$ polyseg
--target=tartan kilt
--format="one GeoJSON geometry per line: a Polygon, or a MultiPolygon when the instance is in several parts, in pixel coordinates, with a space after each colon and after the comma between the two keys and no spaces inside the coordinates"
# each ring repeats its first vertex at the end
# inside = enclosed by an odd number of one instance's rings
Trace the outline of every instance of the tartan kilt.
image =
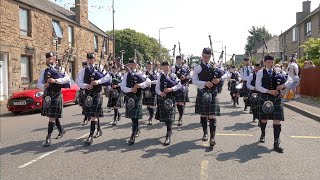
{"type": "Polygon", "coordinates": [[[133,95],[129,97],[129,96],[126,95],[125,98],[125,102],[126,106],[125,115],[126,118],[135,119],[133,118],[138,119],[142,119],[142,96],[133,95]],[[135,102],[135,107],[133,109],[129,110],[127,106],[127,103],[130,97],[134,98],[135,102]]]}
{"type": "Polygon", "coordinates": [[[86,95],[85,94],[85,90],[84,89],[80,89],[79,92],[80,97],[79,98],[79,106],[83,107],[84,105],[86,95]]]}
{"type": "Polygon", "coordinates": [[[240,97],[247,97],[250,95],[248,95],[250,90],[247,88],[246,80],[245,82],[244,80],[242,88],[240,92],[240,97]]]}
{"type": "Polygon", "coordinates": [[[169,110],[166,110],[164,107],[164,101],[168,98],[162,98],[162,97],[158,95],[157,98],[157,109],[155,117],[155,119],[160,121],[161,122],[173,122],[175,121],[176,107],[176,100],[175,96],[170,97],[170,98],[173,102],[173,108],[169,110]]]}
{"type": "Polygon", "coordinates": [[[86,107],[82,110],[84,110],[84,115],[88,116],[89,117],[103,117],[103,111],[102,107],[103,101],[103,96],[101,92],[97,93],[92,93],[87,95],[91,95],[93,99],[93,103],[91,107],[86,107]]]}
{"type": "Polygon", "coordinates": [[[258,119],[261,120],[279,120],[284,121],[284,118],[283,105],[281,101],[281,98],[265,93],[260,93],[259,95],[259,99],[257,103],[257,109],[258,119]],[[269,100],[273,102],[274,104],[274,111],[271,113],[269,113],[267,114],[262,111],[262,106],[265,100],[266,101],[269,100]]]}
{"type": "Polygon", "coordinates": [[[110,91],[109,96],[107,107],[113,107],[122,108],[124,104],[124,95],[122,91],[120,90],[118,90],[119,94],[120,95],[116,98],[113,98],[112,95],[112,91],[110,91]]]}
{"type": "Polygon", "coordinates": [[[45,91],[43,96],[42,99],[42,103],[47,95],[51,97],[51,103],[50,107],[46,108],[43,105],[45,104],[43,103],[42,108],[41,114],[42,116],[46,116],[50,118],[62,118],[63,106],[63,99],[62,95],[61,90],[59,91],[45,91]]]}
{"type": "Polygon", "coordinates": [[[211,115],[215,115],[218,111],[219,106],[218,101],[217,97],[216,99],[217,93],[218,93],[216,89],[203,90],[197,89],[197,95],[196,100],[195,113],[202,115],[207,115],[205,116],[211,115]],[[203,102],[203,94],[206,92],[208,92],[212,94],[212,102],[207,104],[203,102]]]}
{"type": "Polygon", "coordinates": [[[157,96],[156,92],[151,92],[152,94],[153,95],[149,98],[145,97],[145,91],[143,91],[143,99],[142,101],[143,105],[150,106],[156,106],[157,102],[155,101],[157,100],[156,97],[157,96]]]}
{"type": "Polygon", "coordinates": [[[190,102],[186,100],[189,100],[188,95],[187,93],[183,93],[183,94],[176,95],[176,102],[190,102]]]}
{"type": "Polygon", "coordinates": [[[236,89],[236,85],[237,85],[236,81],[230,81],[230,86],[229,90],[231,94],[234,93],[238,93],[239,91],[240,90],[236,89]]]}

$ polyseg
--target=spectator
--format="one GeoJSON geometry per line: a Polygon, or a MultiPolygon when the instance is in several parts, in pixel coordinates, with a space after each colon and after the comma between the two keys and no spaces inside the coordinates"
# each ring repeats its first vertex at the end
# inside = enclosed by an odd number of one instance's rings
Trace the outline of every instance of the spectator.
{"type": "Polygon", "coordinates": [[[304,63],[304,67],[302,68],[307,69],[309,68],[309,64],[308,61],[305,61],[304,63]]]}
{"type": "Polygon", "coordinates": [[[299,86],[300,82],[300,78],[299,76],[300,72],[298,71],[300,71],[299,66],[296,62],[296,60],[294,57],[291,61],[291,62],[288,68],[288,75],[292,78],[293,82],[291,88],[293,92],[295,98],[299,98],[300,96],[299,92],[300,90],[299,86]]]}
{"type": "Polygon", "coordinates": [[[309,68],[315,68],[316,67],[311,59],[310,61],[309,59],[308,64],[309,68]]]}
{"type": "Polygon", "coordinates": [[[288,62],[286,61],[285,60],[282,64],[282,69],[287,75],[288,73],[288,62]]]}

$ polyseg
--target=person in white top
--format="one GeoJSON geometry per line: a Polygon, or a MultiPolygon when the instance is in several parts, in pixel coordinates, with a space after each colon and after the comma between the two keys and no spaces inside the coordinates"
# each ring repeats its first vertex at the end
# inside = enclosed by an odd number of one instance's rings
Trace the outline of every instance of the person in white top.
{"type": "Polygon", "coordinates": [[[291,62],[288,67],[288,75],[292,78],[293,82],[291,86],[291,91],[292,89],[294,96],[295,94],[295,98],[299,98],[300,97],[299,90],[300,79],[299,74],[299,68],[297,62],[296,64],[296,60],[293,56],[291,59],[291,62]]]}
{"type": "Polygon", "coordinates": [[[63,117],[62,116],[63,106],[63,102],[62,97],[61,88],[65,88],[69,87],[70,89],[70,84],[71,80],[67,73],[60,73],[55,63],[56,61],[56,55],[52,52],[48,52],[46,55],[46,64],[48,67],[40,72],[40,75],[37,83],[37,87],[44,91],[43,96],[42,110],[41,115],[49,117],[48,129],[48,133],[46,139],[43,144],[44,147],[47,147],[51,145],[51,135],[56,125],[59,131],[59,135],[55,138],[57,139],[61,138],[66,132],[62,127],[59,118],[63,117]]]}
{"type": "Polygon", "coordinates": [[[244,111],[246,111],[248,106],[249,106],[248,96],[249,90],[246,85],[250,75],[253,71],[253,69],[251,65],[250,60],[248,58],[244,58],[244,65],[240,70],[241,79],[243,83],[243,85],[240,93],[240,97],[244,97],[243,98],[245,104],[244,111]]]}

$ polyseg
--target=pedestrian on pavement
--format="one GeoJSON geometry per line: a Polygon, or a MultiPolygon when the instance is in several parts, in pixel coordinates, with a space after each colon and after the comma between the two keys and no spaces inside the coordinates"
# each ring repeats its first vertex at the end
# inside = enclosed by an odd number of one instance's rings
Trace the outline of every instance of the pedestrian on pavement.
{"type": "Polygon", "coordinates": [[[123,92],[126,93],[125,98],[126,109],[125,116],[126,118],[130,118],[132,121],[132,133],[129,141],[128,142],[129,145],[133,145],[135,142],[135,138],[139,136],[140,132],[139,123],[139,119],[142,119],[142,89],[146,88],[151,82],[144,74],[140,74],[137,70],[137,63],[135,59],[129,59],[128,64],[124,67],[127,67],[127,72],[124,74],[122,82],[120,83],[120,87],[123,92]]]}
{"type": "Polygon", "coordinates": [[[207,141],[208,139],[207,121],[209,120],[210,132],[210,146],[212,147],[216,144],[215,137],[217,120],[215,116],[217,112],[216,112],[218,104],[217,105],[216,97],[218,93],[218,85],[221,80],[223,73],[219,68],[215,68],[215,66],[210,63],[211,54],[212,50],[211,48],[204,48],[202,52],[202,56],[201,63],[194,67],[194,72],[192,78],[193,84],[197,85],[197,94],[196,101],[195,112],[201,115],[200,119],[203,129],[203,134],[202,141],[207,141]]]}
{"type": "Polygon", "coordinates": [[[94,53],[87,53],[87,66],[85,69],[81,69],[78,75],[77,81],[80,88],[85,89],[85,110],[84,114],[91,118],[90,132],[89,137],[84,141],[84,145],[87,146],[91,145],[93,142],[93,135],[95,131],[97,125],[98,125],[98,129],[96,137],[102,136],[102,131],[100,126],[100,122],[99,118],[104,116],[103,115],[102,103],[103,104],[102,86],[107,86],[107,84],[111,79],[109,74],[104,75],[99,66],[97,70],[94,67],[95,57],[94,53]]]}
{"type": "Polygon", "coordinates": [[[258,115],[260,122],[261,133],[260,140],[261,144],[265,142],[266,126],[268,120],[273,120],[274,138],[274,149],[276,152],[283,153],[284,149],[280,145],[281,121],[284,121],[283,104],[282,106],[280,91],[284,89],[288,86],[288,82],[286,78],[285,74],[281,73],[277,74],[273,66],[274,61],[274,57],[269,55],[265,55],[264,60],[265,68],[264,68],[257,72],[255,86],[256,90],[260,92],[259,96],[258,105],[258,115]]]}
{"type": "Polygon", "coordinates": [[[48,129],[48,133],[45,142],[44,140],[43,146],[46,147],[51,145],[51,135],[55,126],[57,126],[59,133],[56,139],[62,138],[62,136],[67,132],[62,127],[59,118],[62,118],[63,106],[63,102],[62,97],[61,88],[70,88],[70,84],[71,80],[69,76],[66,72],[62,73],[59,71],[59,67],[56,64],[56,56],[54,52],[47,52],[46,55],[46,64],[48,67],[44,70],[41,71],[38,81],[37,86],[40,89],[44,90],[42,108],[41,115],[49,117],[48,129]]]}
{"type": "Polygon", "coordinates": [[[182,85],[179,78],[173,73],[171,73],[170,65],[168,62],[164,61],[161,64],[161,70],[164,72],[158,76],[155,89],[158,95],[157,98],[157,108],[156,119],[160,121],[161,122],[165,122],[167,129],[166,139],[164,143],[162,144],[165,146],[169,145],[171,142],[172,129],[172,125],[175,120],[176,108],[176,100],[178,96],[185,93],[185,92],[180,89],[182,89],[182,85]]]}

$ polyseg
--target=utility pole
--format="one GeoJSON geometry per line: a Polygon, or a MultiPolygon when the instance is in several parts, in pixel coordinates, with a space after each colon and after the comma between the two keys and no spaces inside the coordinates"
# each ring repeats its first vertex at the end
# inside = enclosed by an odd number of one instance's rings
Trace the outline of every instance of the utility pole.
{"type": "Polygon", "coordinates": [[[225,54],[225,66],[227,62],[226,61],[226,54],[227,56],[226,50],[226,46],[224,47],[225,51],[224,50],[225,54]]]}
{"type": "Polygon", "coordinates": [[[113,24],[113,62],[115,62],[115,35],[114,20],[114,16],[115,12],[114,7],[114,0],[112,0],[112,8],[113,14],[112,12],[113,24]]]}

